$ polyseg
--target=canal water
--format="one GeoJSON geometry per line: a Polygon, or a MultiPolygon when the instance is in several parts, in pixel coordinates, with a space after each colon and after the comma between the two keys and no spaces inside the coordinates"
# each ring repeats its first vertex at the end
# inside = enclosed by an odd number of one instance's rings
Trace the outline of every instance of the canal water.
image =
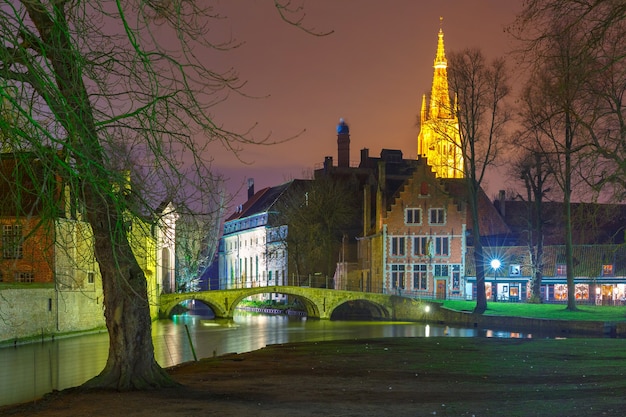
{"type": "MultiPolygon", "coordinates": [[[[429,337],[436,336],[469,337],[482,336],[478,330],[442,327],[410,322],[346,321],[310,320],[305,317],[238,312],[232,320],[216,320],[200,315],[175,316],[172,320],[162,320],[153,323],[153,337],[156,359],[163,368],[194,360],[194,349],[198,359],[232,353],[239,353],[253,351],[273,344],[387,337],[429,337]]],[[[100,372],[104,367],[108,353],[108,336],[105,332],[30,344],[0,348],[0,405],[32,401],[49,392],[80,385],[100,372]]],[[[511,337],[510,333],[495,336],[511,337]]]]}

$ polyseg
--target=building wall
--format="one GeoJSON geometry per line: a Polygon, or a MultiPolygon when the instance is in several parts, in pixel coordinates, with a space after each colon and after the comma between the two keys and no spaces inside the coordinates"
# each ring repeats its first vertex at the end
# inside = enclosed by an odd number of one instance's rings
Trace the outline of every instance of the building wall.
{"type": "Polygon", "coordinates": [[[0,233],[5,234],[5,225],[11,228],[17,225],[21,227],[21,257],[13,257],[5,252],[5,248],[10,254],[14,246],[7,248],[5,237],[0,242],[0,282],[12,283],[18,281],[44,283],[52,283],[54,279],[53,271],[54,267],[52,238],[53,234],[53,223],[43,221],[38,217],[23,218],[7,217],[1,217],[0,222],[0,233]]]}
{"type": "MultiPolygon", "coordinates": [[[[0,282],[0,342],[44,336],[49,338],[53,335],[97,329],[103,329],[105,325],[103,303],[102,281],[93,248],[93,237],[90,226],[84,222],[59,218],[55,223],[55,231],[42,235],[32,235],[24,242],[24,248],[41,247],[43,252],[38,256],[24,257],[25,265],[37,271],[35,277],[49,270],[52,278],[49,282],[22,283],[18,282],[0,282]],[[37,239],[36,243],[27,241],[37,239]],[[30,264],[25,261],[34,260],[30,264]]],[[[135,227],[129,237],[133,251],[147,279],[151,318],[157,318],[157,285],[154,272],[156,265],[156,240],[149,234],[143,233],[151,228],[135,227]]],[[[139,221],[145,226],[149,224],[139,221]]],[[[50,230],[42,228],[46,233],[50,230]]]]}
{"type": "Polygon", "coordinates": [[[465,287],[463,282],[464,270],[465,234],[467,213],[464,204],[458,204],[441,183],[434,176],[428,165],[424,164],[417,168],[412,177],[405,184],[383,220],[383,292],[438,298],[462,297],[465,287]]]}

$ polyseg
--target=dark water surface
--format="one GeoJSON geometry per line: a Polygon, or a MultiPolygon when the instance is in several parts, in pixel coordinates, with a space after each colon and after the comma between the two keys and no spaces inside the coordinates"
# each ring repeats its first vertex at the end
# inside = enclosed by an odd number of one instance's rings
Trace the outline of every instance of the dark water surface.
{"type": "MultiPolygon", "coordinates": [[[[273,344],[387,337],[429,337],[438,336],[467,337],[484,336],[475,329],[461,329],[407,322],[345,321],[312,320],[302,317],[297,317],[238,312],[232,320],[216,320],[200,315],[175,316],[173,320],[162,320],[153,323],[153,337],[156,359],[161,366],[166,367],[194,360],[192,344],[198,359],[222,354],[248,352],[273,344]]],[[[106,362],[108,351],[108,334],[100,333],[0,349],[0,405],[32,401],[53,390],[60,390],[79,385],[96,375],[102,370],[106,362]]],[[[516,337],[520,335],[501,333],[493,336],[506,337],[516,337]]]]}

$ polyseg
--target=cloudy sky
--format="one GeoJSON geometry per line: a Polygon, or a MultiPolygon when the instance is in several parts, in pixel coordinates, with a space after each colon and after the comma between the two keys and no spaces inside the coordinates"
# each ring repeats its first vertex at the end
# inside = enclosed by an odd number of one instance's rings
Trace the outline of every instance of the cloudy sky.
{"type": "MultiPolygon", "coordinates": [[[[242,133],[254,126],[252,135],[260,140],[270,134],[270,140],[279,141],[296,136],[287,142],[270,146],[247,146],[238,158],[217,146],[210,148],[214,159],[213,169],[228,177],[227,188],[235,197],[232,204],[241,204],[245,199],[244,185],[247,178],[254,178],[256,190],[306,176],[323,162],[325,156],[332,156],[337,162],[336,125],[341,117],[351,126],[351,160],[357,162],[362,148],[369,148],[371,156],[378,156],[383,148],[403,150],[405,158],[416,156],[417,121],[423,95],[430,90],[441,16],[446,52],[477,46],[490,58],[505,55],[512,47],[512,42],[504,31],[521,9],[520,0],[319,0],[303,2],[305,9],[304,26],[320,32],[334,31],[331,35],[320,37],[310,35],[281,21],[272,0],[216,0],[216,11],[228,18],[215,28],[213,35],[236,38],[242,45],[230,51],[212,55],[207,63],[217,69],[234,68],[246,84],[243,91],[251,97],[232,96],[214,109],[214,119],[228,129],[242,133]]],[[[501,175],[492,175],[486,187],[490,196],[504,186],[501,175]]]]}

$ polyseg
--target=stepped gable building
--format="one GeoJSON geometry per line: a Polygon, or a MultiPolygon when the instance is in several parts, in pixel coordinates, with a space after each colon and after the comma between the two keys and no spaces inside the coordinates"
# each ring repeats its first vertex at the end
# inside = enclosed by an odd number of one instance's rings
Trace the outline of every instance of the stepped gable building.
{"type": "MultiPolygon", "coordinates": [[[[351,184],[362,197],[359,209],[362,214],[361,219],[355,219],[347,245],[346,255],[339,264],[335,276],[335,288],[340,289],[395,293],[402,291],[421,296],[433,296],[437,290],[440,296],[463,296],[465,289],[463,268],[468,226],[471,222],[468,216],[465,178],[439,178],[425,158],[405,159],[401,150],[382,149],[379,157],[371,157],[368,149],[361,149],[359,163],[351,166],[347,163],[349,150],[345,140],[349,135],[349,128],[345,121],[341,120],[337,129],[338,160],[343,161],[334,167],[332,157],[327,156],[322,167],[314,172],[315,178],[328,177],[351,184]],[[419,248],[413,256],[413,243],[431,241],[438,252],[429,258],[419,248]],[[413,272],[421,276],[414,286],[413,272]],[[403,256],[398,245],[405,247],[403,256]],[[400,251],[391,255],[391,249],[400,251]]],[[[481,208],[481,231],[487,241],[504,239],[511,232],[483,190],[478,200],[481,208]]]]}
{"type": "Polygon", "coordinates": [[[427,104],[427,96],[423,95],[420,116],[420,130],[417,142],[418,155],[427,159],[434,170],[437,177],[446,178],[464,178],[464,162],[460,140],[458,119],[455,111],[457,103],[451,103],[447,73],[447,61],[444,48],[444,34],[441,27],[438,34],[438,41],[436,55],[434,61],[434,72],[430,98],[427,104]]]}

